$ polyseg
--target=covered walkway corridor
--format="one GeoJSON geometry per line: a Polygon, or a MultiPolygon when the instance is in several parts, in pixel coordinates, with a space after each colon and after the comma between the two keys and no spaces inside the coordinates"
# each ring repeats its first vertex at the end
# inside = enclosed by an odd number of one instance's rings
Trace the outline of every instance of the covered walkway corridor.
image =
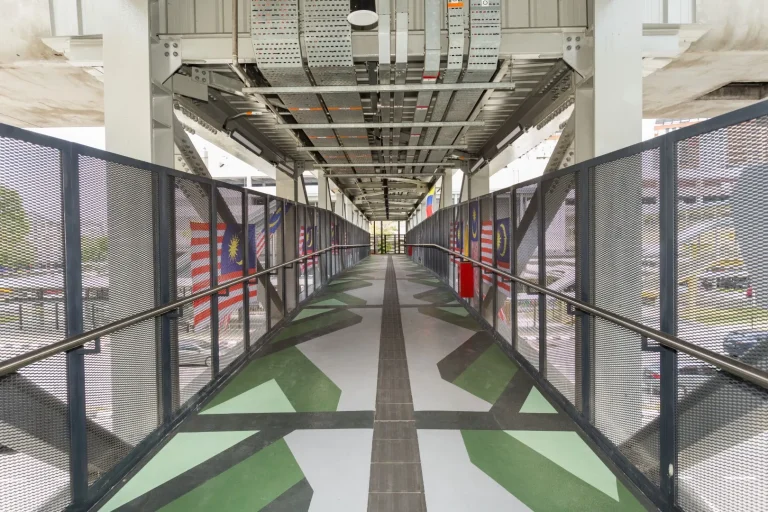
{"type": "Polygon", "coordinates": [[[404,256],[372,256],[336,278],[309,303],[189,419],[146,462],[137,467],[124,485],[118,487],[103,500],[100,510],[147,510],[378,511],[563,510],[616,511],[646,510],[631,489],[591,447],[573,421],[547,399],[528,374],[515,363],[433,274],[404,256]]]}

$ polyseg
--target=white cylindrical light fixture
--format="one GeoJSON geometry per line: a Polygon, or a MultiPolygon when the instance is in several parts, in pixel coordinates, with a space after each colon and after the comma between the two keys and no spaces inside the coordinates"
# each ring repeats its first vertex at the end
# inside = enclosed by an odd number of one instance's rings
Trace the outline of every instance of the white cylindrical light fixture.
{"type": "Polygon", "coordinates": [[[350,0],[350,13],[347,19],[350,24],[357,27],[367,27],[375,24],[378,20],[378,16],[376,9],[375,0],[350,0]]]}

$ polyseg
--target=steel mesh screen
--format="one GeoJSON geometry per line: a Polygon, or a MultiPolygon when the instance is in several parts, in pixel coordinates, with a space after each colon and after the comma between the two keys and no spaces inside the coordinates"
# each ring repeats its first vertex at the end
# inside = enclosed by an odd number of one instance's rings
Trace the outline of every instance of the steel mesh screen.
{"type": "MultiPolygon", "coordinates": [[[[511,194],[507,192],[496,196],[496,223],[493,242],[493,249],[496,254],[496,267],[505,272],[511,273],[512,252],[511,207],[511,194]]],[[[512,310],[511,297],[512,283],[504,280],[500,276],[496,276],[496,294],[497,298],[496,329],[506,341],[511,343],[512,337],[512,310]]]]}
{"type": "MultiPolygon", "coordinates": [[[[575,181],[572,175],[562,177],[546,185],[548,192],[545,201],[545,217],[546,221],[545,242],[545,251],[546,287],[570,297],[575,297],[576,273],[576,265],[575,250],[576,246],[575,225],[575,181]]],[[[576,316],[568,314],[566,303],[547,296],[546,318],[547,326],[547,378],[571,403],[575,403],[576,362],[581,356],[576,351],[576,316]]]]}
{"type": "Polygon", "coordinates": [[[683,510],[692,512],[718,510],[763,511],[768,509],[768,393],[699,362],[692,372],[691,366],[681,364],[678,373],[678,387],[686,386],[690,388],[687,394],[679,393],[677,408],[678,469],[676,480],[678,488],[677,503],[683,510]]]}
{"type": "MultiPolygon", "coordinates": [[[[493,201],[491,197],[485,197],[480,200],[481,222],[480,245],[480,261],[492,266],[494,262],[494,245],[495,231],[493,223],[493,201]]],[[[495,278],[495,274],[478,269],[478,277],[480,280],[480,310],[484,319],[493,325],[494,311],[493,303],[494,299],[494,294],[489,293],[495,278]]]]}
{"type": "MultiPolygon", "coordinates": [[[[266,269],[267,232],[268,226],[265,221],[266,199],[261,196],[249,194],[248,199],[248,212],[249,224],[254,224],[255,236],[255,253],[260,269],[266,269]]],[[[252,345],[267,333],[267,329],[265,296],[267,292],[262,283],[269,282],[265,279],[260,281],[248,282],[249,297],[256,293],[256,298],[249,301],[250,340],[252,345]]]]}
{"type": "Polygon", "coordinates": [[[60,354],[21,369],[18,373],[0,378],[0,479],[0,509],[16,512],[32,510],[59,511],[68,505],[70,500],[69,469],[69,446],[66,375],[66,355],[60,354]]]}
{"type": "MultiPolygon", "coordinates": [[[[763,117],[682,140],[677,143],[678,205],[677,221],[678,289],[678,335],[688,341],[762,369],[768,368],[768,261],[765,256],[766,235],[764,218],[768,156],[764,150],[768,137],[768,118],[763,117]]],[[[693,358],[681,355],[678,364],[678,505],[685,510],[767,510],[768,503],[768,395],[693,358]]]]}
{"type": "MultiPolygon", "coordinates": [[[[210,224],[209,185],[182,178],[173,178],[174,188],[174,209],[175,215],[174,228],[176,252],[176,297],[181,298],[210,288],[210,224]]],[[[172,353],[175,364],[171,369],[177,373],[179,403],[183,405],[203,387],[212,378],[211,359],[210,299],[202,299],[183,306],[181,316],[177,321],[177,342],[172,353]]]]}
{"type": "MultiPolygon", "coordinates": [[[[515,275],[533,283],[538,283],[538,215],[536,203],[532,201],[535,196],[536,186],[522,188],[517,190],[515,208],[517,208],[517,226],[515,230],[517,247],[516,252],[516,264],[515,275]]],[[[517,333],[517,350],[524,357],[537,369],[539,369],[539,294],[523,285],[518,283],[516,295],[517,333]]]]}
{"type": "Polygon", "coordinates": [[[765,252],[766,236],[764,215],[768,158],[765,151],[756,151],[768,144],[768,118],[764,117],[683,140],[678,143],[678,234],[678,334],[684,339],[717,352],[744,359],[748,363],[763,369],[768,368],[768,259],[765,252]]]}
{"type": "MultiPolygon", "coordinates": [[[[283,244],[285,224],[285,213],[282,200],[276,199],[269,199],[268,209],[269,213],[269,242],[268,246],[270,266],[275,266],[280,264],[284,261],[283,250],[283,244]]],[[[277,292],[281,301],[284,305],[286,311],[290,311],[294,305],[295,301],[293,292],[286,294],[285,286],[286,272],[285,268],[282,267],[274,273],[270,275],[270,281],[272,286],[277,292]]],[[[283,312],[272,304],[270,311],[269,325],[273,326],[283,318],[283,312]]]]}
{"type": "MultiPolygon", "coordinates": [[[[250,226],[243,227],[242,207],[243,195],[241,191],[223,187],[217,187],[217,211],[221,241],[218,244],[217,251],[219,255],[218,270],[218,284],[242,277],[245,265],[244,237],[249,237],[250,226]]],[[[243,327],[244,309],[244,285],[237,285],[221,293],[218,298],[219,318],[219,334],[218,338],[219,358],[219,368],[224,369],[238,356],[244,352],[244,331],[243,327]]],[[[256,243],[254,238],[249,244],[256,243]]]]}
{"type": "MultiPolygon", "coordinates": [[[[598,166],[594,169],[592,183],[594,195],[593,301],[600,307],[654,328],[659,328],[659,205],[651,199],[659,198],[659,149],[653,149],[598,166]]],[[[639,336],[614,324],[597,319],[594,323],[594,423],[620,450],[654,482],[658,483],[658,426],[656,422],[659,412],[659,353],[643,352],[639,336]],[[644,442],[640,443],[635,439],[642,430],[644,442]]]]}
{"type": "MultiPolygon", "coordinates": [[[[481,256],[481,242],[483,214],[483,209],[480,200],[474,200],[469,202],[469,248],[470,258],[476,260],[480,260],[481,256]]],[[[480,311],[481,287],[481,276],[480,267],[473,268],[474,280],[474,293],[469,305],[477,311],[480,311]]]]}
{"type": "MultiPolygon", "coordinates": [[[[296,257],[301,257],[306,255],[306,247],[308,232],[308,225],[306,217],[306,208],[299,204],[297,213],[298,217],[298,229],[297,250],[296,257]]],[[[306,276],[308,272],[308,261],[302,261],[298,266],[298,274],[299,300],[300,302],[305,300],[307,296],[307,285],[306,276]]]]}
{"type": "MultiPolygon", "coordinates": [[[[157,185],[155,175],[149,171],[86,156],[79,155],[81,221],[82,229],[81,249],[85,253],[93,243],[92,238],[97,236],[99,251],[92,263],[91,275],[105,290],[103,322],[111,322],[153,308],[155,304],[154,237],[154,197],[157,185]]],[[[157,351],[155,320],[140,323],[102,338],[100,351],[85,356],[86,415],[89,421],[88,457],[92,480],[111,469],[130,449],[158,426],[157,351]]],[[[90,311],[87,307],[83,313],[87,317],[90,311]]]]}
{"type": "Polygon", "coordinates": [[[63,301],[63,262],[60,155],[58,150],[0,136],[0,358],[5,359],[45,345],[64,337],[65,327],[63,301]]]}

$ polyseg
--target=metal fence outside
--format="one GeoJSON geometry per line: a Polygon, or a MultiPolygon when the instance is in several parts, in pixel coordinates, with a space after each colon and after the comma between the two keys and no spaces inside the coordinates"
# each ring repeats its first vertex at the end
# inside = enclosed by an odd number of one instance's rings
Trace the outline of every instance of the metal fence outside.
{"type": "MultiPolygon", "coordinates": [[[[628,319],[764,371],[768,368],[768,228],[764,215],[768,181],[768,101],[537,178],[442,210],[409,230],[406,244],[435,244],[545,288],[628,319]]],[[[768,511],[768,391],[697,358],[652,342],[633,331],[570,307],[560,299],[509,281],[476,265],[474,297],[463,302],[495,332],[501,345],[528,369],[643,492],[662,510],[707,511],[731,510],[768,511]]],[[[438,248],[413,246],[412,257],[458,291],[458,257],[438,248]]]]}
{"type": "Polygon", "coordinates": [[[368,255],[369,233],[331,212],[0,124],[0,362],[61,340],[305,256],[319,254],[190,303],[175,311],[115,331],[77,349],[28,365],[0,379],[0,508],[9,511],[79,509],[93,503],[118,481],[143,454],[268,337],[334,276],[368,255]],[[355,248],[327,248],[356,244],[355,248]]]}

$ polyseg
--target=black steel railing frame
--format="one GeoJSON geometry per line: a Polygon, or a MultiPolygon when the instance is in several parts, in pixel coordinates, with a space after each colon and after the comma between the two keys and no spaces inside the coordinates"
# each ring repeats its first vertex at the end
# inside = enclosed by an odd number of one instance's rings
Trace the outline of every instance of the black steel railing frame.
{"type": "MultiPolygon", "coordinates": [[[[533,375],[589,436],[654,504],[664,510],[677,510],[678,436],[677,412],[678,392],[677,358],[679,352],[688,353],[765,392],[768,374],[759,369],[677,338],[677,259],[678,177],[677,146],[680,141],[759,118],[768,116],[768,100],[547,174],[483,196],[473,198],[441,210],[410,229],[406,235],[406,245],[412,248],[414,261],[425,265],[456,291],[456,270],[444,271],[456,260],[470,261],[480,272],[493,272],[497,280],[511,281],[511,330],[508,341],[499,333],[495,301],[493,320],[485,319],[479,308],[482,303],[482,280],[480,297],[460,301],[470,308],[472,314],[494,332],[501,346],[533,375]],[[599,166],[649,151],[659,150],[659,302],[660,328],[653,329],[594,306],[594,266],[593,179],[599,166]],[[595,425],[594,394],[594,317],[619,324],[646,339],[657,340],[660,363],[659,460],[659,482],[655,483],[629,461],[595,425]],[[520,222],[517,197],[520,190],[533,185],[542,192],[545,184],[569,175],[575,178],[576,286],[575,299],[546,288],[546,230],[544,193],[534,194],[533,200],[538,201],[537,250],[538,273],[535,284],[516,275],[517,259],[515,228],[520,222]],[[494,206],[502,195],[509,196],[511,232],[509,243],[511,274],[496,269],[495,249],[491,266],[453,249],[460,236],[453,227],[469,222],[470,204],[476,203],[479,219],[483,200],[489,198],[494,206]],[[546,295],[571,305],[577,314],[575,343],[580,352],[575,368],[575,400],[572,404],[547,378],[546,295]],[[523,285],[539,294],[539,351],[538,370],[518,351],[517,338],[518,315],[516,298],[518,285],[523,285]]],[[[496,207],[492,216],[495,236],[496,207]]]]}
{"type": "Polygon", "coordinates": [[[294,313],[335,275],[369,254],[369,233],[334,213],[307,205],[300,205],[305,218],[298,219],[299,203],[233,185],[17,128],[0,123],[0,137],[54,149],[60,153],[60,187],[66,333],[65,340],[53,340],[49,346],[0,363],[0,380],[8,374],[53,354],[66,353],[66,370],[71,508],[84,509],[96,502],[115,484],[166,434],[206,397],[279,327],[289,319],[285,282],[287,272],[295,273],[294,313]],[[148,171],[153,178],[153,247],[155,283],[155,308],[84,333],[83,317],[80,188],[80,156],[103,160],[105,165],[118,164],[148,171]],[[101,336],[152,318],[156,321],[155,331],[158,349],[158,428],[134,448],[133,452],[89,486],[85,370],[88,357],[81,345],[101,336]],[[177,301],[171,269],[175,263],[174,179],[190,180],[208,188],[210,237],[208,242],[213,270],[217,261],[217,190],[230,189],[240,195],[240,208],[237,214],[242,216],[242,240],[248,245],[248,209],[252,200],[264,206],[265,263],[263,270],[249,274],[248,247],[244,249],[243,277],[221,284],[217,282],[217,272],[211,271],[211,288],[177,301]],[[243,352],[226,369],[220,368],[218,344],[218,321],[211,319],[211,356],[213,373],[210,382],[185,404],[179,404],[172,373],[172,333],[175,328],[174,314],[182,306],[200,298],[210,297],[212,315],[219,313],[216,304],[218,293],[236,286],[244,287],[243,352]],[[269,283],[269,274],[280,270],[283,276],[282,297],[284,313],[281,319],[273,324],[271,311],[272,301],[268,290],[262,300],[266,313],[266,332],[257,340],[250,339],[247,286],[253,280],[263,276],[269,283]],[[285,235],[281,234],[278,248],[282,263],[271,265],[270,201],[277,201],[283,210],[280,230],[294,229],[294,242],[298,243],[300,226],[318,226],[323,236],[314,237],[313,253],[285,262],[285,235]],[[299,283],[299,263],[313,261],[313,293],[308,293],[308,270],[305,270],[303,283],[299,283]],[[285,210],[294,208],[294,225],[286,227],[285,210]],[[304,288],[303,299],[299,301],[300,285],[304,288]]]}

